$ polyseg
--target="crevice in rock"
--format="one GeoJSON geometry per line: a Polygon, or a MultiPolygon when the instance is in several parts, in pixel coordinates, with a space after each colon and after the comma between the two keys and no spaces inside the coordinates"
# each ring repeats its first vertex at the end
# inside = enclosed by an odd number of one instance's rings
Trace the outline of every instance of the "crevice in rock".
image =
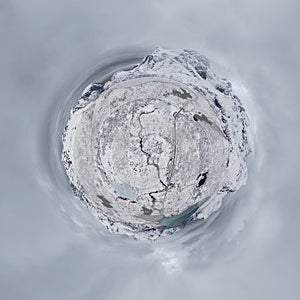
{"type": "Polygon", "coordinates": [[[197,179],[198,181],[197,188],[201,187],[206,181],[208,173],[208,171],[206,172],[203,173],[203,172],[198,175],[197,179]]]}

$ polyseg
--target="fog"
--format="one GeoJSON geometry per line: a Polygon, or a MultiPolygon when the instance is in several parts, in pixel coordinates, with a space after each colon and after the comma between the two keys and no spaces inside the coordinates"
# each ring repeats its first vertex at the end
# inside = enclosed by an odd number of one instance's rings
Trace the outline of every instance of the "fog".
{"type": "Polygon", "coordinates": [[[5,300],[26,299],[79,299],[241,299],[299,299],[300,254],[299,219],[300,205],[298,188],[300,176],[298,117],[300,112],[299,97],[300,42],[297,30],[300,26],[298,1],[287,0],[271,1],[162,0],[146,1],[32,1],[0,0],[0,55],[1,121],[0,174],[1,189],[0,208],[0,298],[5,300]],[[74,97],[99,65],[113,58],[134,56],[138,58],[157,47],[196,50],[210,57],[216,70],[232,81],[237,92],[248,109],[252,128],[254,151],[249,161],[249,181],[221,211],[210,224],[197,229],[187,228],[176,237],[164,239],[156,243],[141,242],[107,232],[78,200],[73,197],[59,161],[60,134],[70,108],[76,101],[74,97]],[[193,234],[187,241],[185,234],[193,234]]]}

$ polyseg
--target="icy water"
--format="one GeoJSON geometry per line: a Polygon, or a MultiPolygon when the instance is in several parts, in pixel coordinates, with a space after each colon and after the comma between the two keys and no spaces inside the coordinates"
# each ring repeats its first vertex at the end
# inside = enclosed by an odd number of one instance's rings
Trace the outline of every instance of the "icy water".
{"type": "Polygon", "coordinates": [[[300,252],[299,227],[299,195],[298,188],[300,173],[298,118],[299,112],[299,40],[296,30],[300,24],[297,14],[300,8],[297,1],[190,1],[90,1],[2,1],[0,3],[0,37],[1,134],[0,263],[0,299],[7,299],[183,299],[283,299],[299,299],[300,252]],[[86,85],[98,79],[105,80],[117,70],[130,68],[157,46],[176,49],[193,49],[210,57],[215,68],[234,83],[234,88],[247,108],[251,123],[254,151],[248,162],[249,171],[248,184],[224,202],[224,206],[206,222],[199,221],[171,236],[163,238],[154,243],[136,241],[127,237],[109,233],[73,195],[60,160],[62,131],[73,107],[86,85]]]}

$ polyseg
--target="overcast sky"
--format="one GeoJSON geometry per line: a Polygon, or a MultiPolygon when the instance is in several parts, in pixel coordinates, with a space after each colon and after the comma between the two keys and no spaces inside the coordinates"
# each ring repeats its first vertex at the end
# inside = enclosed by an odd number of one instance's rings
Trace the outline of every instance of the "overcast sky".
{"type": "Polygon", "coordinates": [[[289,0],[255,0],[251,1],[227,0],[161,0],[83,1],[0,0],[0,86],[1,90],[0,133],[0,177],[1,187],[0,210],[0,299],[10,300],[61,299],[65,300],[102,299],[222,299],[300,299],[299,184],[300,180],[299,137],[299,54],[300,2],[289,0]],[[59,171],[56,163],[44,163],[55,144],[49,138],[52,117],[59,112],[63,101],[82,78],[110,50],[122,54],[123,49],[152,48],[157,47],[194,49],[210,57],[218,70],[235,83],[237,92],[248,107],[255,137],[256,151],[252,158],[248,185],[238,193],[238,205],[222,214],[211,230],[213,237],[204,232],[193,251],[170,241],[150,246],[103,232],[89,212],[70,198],[69,191],[56,183],[62,178],[48,175],[59,171]]]}

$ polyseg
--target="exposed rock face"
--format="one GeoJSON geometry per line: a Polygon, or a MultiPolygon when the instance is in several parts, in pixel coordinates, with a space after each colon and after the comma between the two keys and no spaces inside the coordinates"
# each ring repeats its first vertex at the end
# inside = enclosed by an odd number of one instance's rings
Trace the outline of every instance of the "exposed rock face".
{"type": "Polygon", "coordinates": [[[235,191],[246,182],[247,174],[245,159],[250,151],[247,136],[248,119],[239,99],[233,94],[230,82],[217,76],[212,72],[207,58],[192,51],[177,52],[158,49],[145,58],[141,64],[131,70],[118,72],[103,86],[97,82],[86,89],[77,106],[72,110],[70,119],[63,134],[63,149],[62,158],[68,176],[76,194],[83,200],[94,215],[111,231],[123,233],[139,238],[153,239],[164,233],[170,233],[175,231],[188,220],[207,217],[220,207],[222,198],[229,192],[235,191]]]}

